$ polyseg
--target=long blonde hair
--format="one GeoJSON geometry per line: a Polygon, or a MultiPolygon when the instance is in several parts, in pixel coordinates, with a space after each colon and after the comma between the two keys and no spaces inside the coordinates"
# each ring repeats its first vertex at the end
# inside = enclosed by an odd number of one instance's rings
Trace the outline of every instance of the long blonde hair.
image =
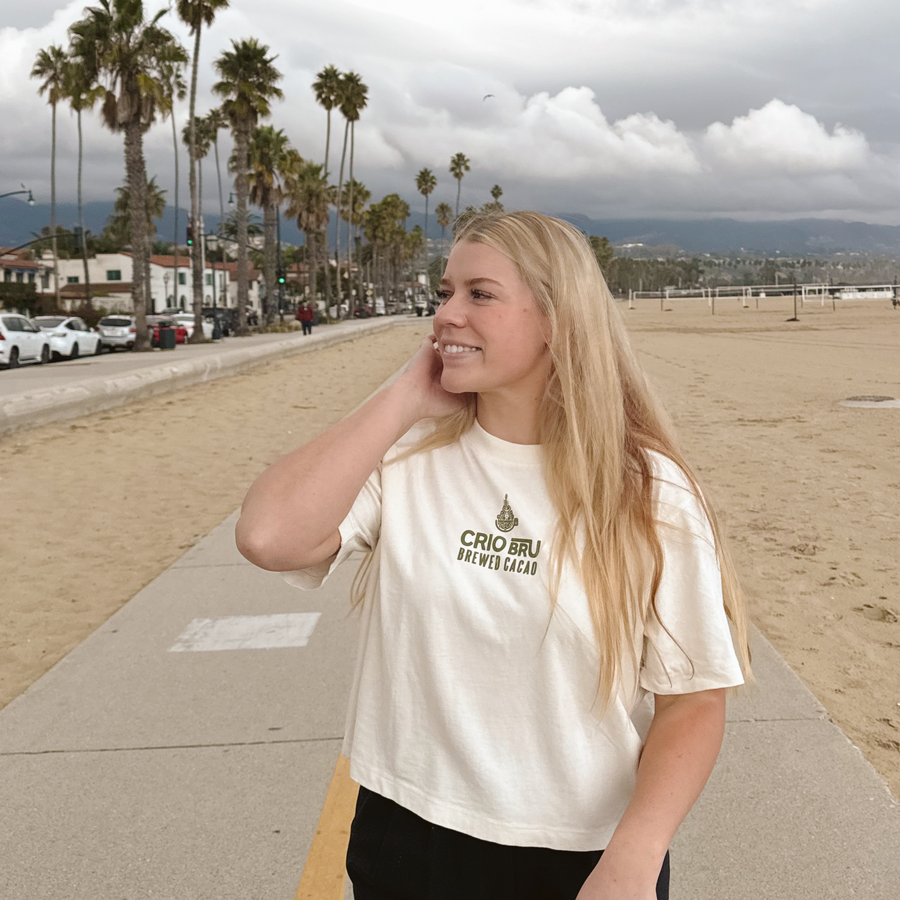
{"type": "MultiPolygon", "coordinates": [[[[540,408],[539,439],[544,449],[545,478],[559,518],[552,553],[551,595],[554,605],[565,565],[580,573],[589,603],[599,660],[597,700],[605,710],[627,662],[633,674],[640,670],[634,638],[651,615],[660,621],[655,596],[662,576],[663,554],[653,513],[653,478],[648,451],[656,451],[673,461],[687,477],[711,523],[720,570],[725,607],[746,681],[752,681],[746,614],[741,589],[715,513],[707,502],[697,478],[680,451],[673,426],[648,385],[631,348],[620,316],[586,237],[569,223],[534,212],[476,214],[458,225],[453,245],[465,241],[490,246],[510,258],[550,324],[552,370],[540,408]]],[[[459,412],[436,421],[436,427],[412,452],[434,449],[457,441],[475,422],[476,397],[469,394],[469,404],[459,412]]]]}

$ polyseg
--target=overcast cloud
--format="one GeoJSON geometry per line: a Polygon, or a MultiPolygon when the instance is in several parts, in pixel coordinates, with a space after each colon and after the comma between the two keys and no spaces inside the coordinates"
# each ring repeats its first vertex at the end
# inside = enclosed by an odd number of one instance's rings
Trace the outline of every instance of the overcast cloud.
{"type": "MultiPolygon", "coordinates": [[[[462,186],[462,204],[486,202],[492,184],[501,184],[507,206],[608,217],[725,215],[748,219],[820,216],[900,224],[900,91],[895,62],[900,13],[898,0],[490,0],[460,0],[439,4],[424,0],[327,0],[234,0],[202,38],[198,112],[212,107],[213,61],[232,40],[255,36],[277,54],[285,100],[274,105],[271,123],[284,130],[303,156],[320,161],[324,156],[325,112],[316,106],[310,86],[316,72],[329,63],[358,72],[369,86],[370,103],[357,126],[356,175],[378,197],[395,190],[421,211],[425,201],[414,191],[415,172],[429,166],[439,179],[430,203],[455,201],[456,183],[446,170],[451,156],[461,150],[472,162],[462,186]]],[[[50,111],[28,74],[39,49],[67,41],[66,29],[81,16],[85,1],[34,0],[4,12],[7,27],[0,28],[0,194],[25,182],[43,202],[49,199],[50,111]]],[[[85,115],[85,199],[106,201],[124,178],[122,139],[103,130],[95,113],[85,115]]],[[[77,141],[74,116],[60,107],[57,172],[59,200],[74,201],[77,141]]],[[[148,173],[174,197],[171,122],[157,124],[145,138],[148,173]]],[[[205,167],[206,209],[214,211],[212,160],[205,167]]],[[[341,127],[334,117],[332,171],[339,162],[341,127]]],[[[185,28],[172,15],[163,21],[189,46],[185,28]]],[[[187,118],[187,103],[176,110],[179,130],[187,118]]],[[[182,173],[179,205],[186,206],[186,179],[182,173]]],[[[149,13],[163,4],[147,2],[149,13]]]]}

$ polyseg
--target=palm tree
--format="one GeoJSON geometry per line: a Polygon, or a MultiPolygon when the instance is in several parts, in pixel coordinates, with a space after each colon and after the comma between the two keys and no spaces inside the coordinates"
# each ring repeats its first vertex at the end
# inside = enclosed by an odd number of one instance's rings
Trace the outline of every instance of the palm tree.
{"type": "Polygon", "coordinates": [[[249,191],[248,180],[250,139],[259,119],[270,115],[269,99],[283,97],[282,91],[275,84],[283,76],[272,64],[275,58],[266,56],[269,48],[252,39],[232,42],[233,50],[224,52],[215,63],[215,68],[221,80],[213,86],[213,92],[223,98],[222,109],[230,122],[234,138],[237,167],[236,190],[237,195],[238,291],[238,334],[247,334],[246,309],[249,297],[248,264],[247,204],[249,191]]]}
{"type": "MultiPolygon", "coordinates": [[[[212,145],[212,134],[207,118],[198,116],[194,123],[188,122],[184,125],[182,132],[182,141],[190,153],[190,144],[192,133],[194,141],[194,157],[196,165],[196,180],[195,184],[199,207],[202,211],[203,192],[202,187],[202,162],[209,153],[212,145]]],[[[202,230],[195,221],[195,245],[200,243],[202,252],[202,230]]]]}
{"type": "MultiPolygon", "coordinates": [[[[175,179],[174,183],[173,268],[173,306],[178,306],[179,271],[179,229],[178,225],[180,212],[179,203],[179,152],[174,104],[175,99],[184,100],[187,89],[182,74],[183,64],[177,64],[167,67],[164,72],[165,78],[165,89],[169,99],[169,114],[171,121],[174,152],[175,179]]],[[[168,297],[166,297],[166,305],[168,305],[168,297]]]]}
{"type": "Polygon", "coordinates": [[[136,319],[136,350],[149,349],[146,321],[146,302],[149,296],[149,285],[146,280],[146,193],[147,181],[143,150],[143,134],[153,124],[157,111],[168,112],[171,100],[165,90],[165,75],[169,66],[187,61],[186,53],[170,32],[157,24],[167,10],[161,10],[149,21],[145,20],[142,0],[100,0],[100,6],[85,8],[83,19],[71,26],[72,55],[83,63],[91,80],[107,78],[106,93],[101,117],[111,131],[124,132],[125,160],[131,211],[131,244],[133,268],[132,297],[136,319]]]}
{"type": "Polygon", "coordinates": [[[455,214],[458,218],[459,212],[459,208],[461,185],[461,181],[465,173],[470,171],[470,160],[466,158],[464,154],[460,152],[453,156],[450,163],[449,171],[458,182],[458,188],[455,214]]]}
{"type": "MultiPolygon", "coordinates": [[[[327,120],[325,158],[323,176],[327,182],[330,175],[329,166],[330,144],[331,112],[334,107],[338,105],[338,99],[342,75],[334,65],[327,65],[317,75],[316,80],[312,85],[315,96],[316,102],[326,110],[327,120]]],[[[331,302],[330,268],[326,263],[325,274],[325,289],[326,305],[330,308],[331,302]]]]}
{"type": "MultiPolygon", "coordinates": [[[[349,72],[344,77],[341,110],[350,128],[350,158],[349,181],[351,187],[349,193],[349,208],[353,209],[354,159],[355,135],[355,125],[359,118],[362,110],[366,107],[368,88],[357,73],[349,72]]],[[[352,261],[351,238],[348,218],[348,242],[347,273],[348,295],[350,292],[350,282],[352,261]]],[[[341,172],[343,174],[343,159],[341,172]]]]}
{"type": "MultiPolygon", "coordinates": [[[[166,205],[165,198],[166,191],[158,188],[155,177],[145,185],[145,207],[146,217],[145,224],[147,253],[143,272],[149,286],[150,247],[157,228],[154,220],[162,217],[166,205]]],[[[113,213],[109,216],[103,233],[119,241],[126,241],[132,232],[131,207],[129,188],[125,185],[115,188],[116,198],[113,213]]],[[[154,312],[152,298],[148,294],[150,312],[154,312]]]]}
{"type": "Polygon", "coordinates": [[[422,168],[416,177],[416,185],[417,189],[425,198],[425,222],[423,231],[426,262],[426,272],[428,268],[427,224],[428,222],[428,198],[436,186],[436,178],[429,168],[422,168]]]}
{"type": "MultiPolygon", "coordinates": [[[[345,196],[342,200],[341,205],[344,211],[343,217],[348,223],[348,242],[352,238],[359,259],[360,239],[360,228],[363,222],[365,208],[371,197],[371,192],[362,184],[352,178],[344,187],[345,196]]],[[[360,258],[357,267],[357,298],[363,298],[363,270],[360,258]]],[[[352,146],[352,126],[351,128],[351,148],[352,146]]]]}
{"type": "Polygon", "coordinates": [[[285,169],[298,164],[293,160],[296,153],[290,146],[289,140],[282,130],[270,125],[257,127],[252,137],[249,153],[250,186],[249,201],[262,208],[264,215],[264,262],[263,269],[266,288],[266,299],[263,317],[266,325],[273,320],[276,308],[272,302],[276,289],[276,208],[280,212],[280,205],[283,199],[282,176],[285,169]]]}
{"type": "MultiPolygon", "coordinates": [[[[228,213],[221,227],[220,232],[223,237],[237,243],[238,229],[238,215],[237,210],[228,213]]],[[[249,237],[257,237],[263,235],[263,226],[259,219],[259,217],[253,214],[248,214],[247,219],[247,231],[249,237]]]]}
{"type": "Polygon", "coordinates": [[[193,306],[195,321],[191,342],[196,343],[203,342],[202,319],[203,287],[202,232],[202,208],[199,196],[196,170],[198,165],[197,128],[200,121],[196,116],[196,98],[201,35],[203,26],[211,26],[217,12],[228,6],[228,0],[176,0],[177,15],[189,28],[194,41],[189,107],[189,186],[191,197],[191,219],[196,235],[191,249],[193,306]]]}
{"type": "Polygon", "coordinates": [[[490,191],[492,199],[490,203],[485,204],[484,209],[485,211],[501,213],[504,211],[503,204],[499,201],[503,193],[501,186],[495,184],[490,191]]]}
{"type": "Polygon", "coordinates": [[[207,114],[206,121],[209,136],[212,141],[214,150],[217,171],[218,193],[220,208],[220,224],[224,221],[225,217],[220,164],[218,150],[218,132],[228,127],[228,121],[221,108],[215,107],[207,114]]]}
{"type": "MultiPolygon", "coordinates": [[[[317,261],[322,248],[323,234],[327,232],[333,189],[328,185],[323,166],[307,162],[285,177],[285,193],[289,203],[286,215],[297,220],[297,226],[305,235],[304,247],[307,265],[309,269],[311,294],[314,299],[317,293],[317,261]]],[[[323,240],[326,247],[326,255],[325,264],[327,269],[327,237],[323,240]]]]}
{"type": "Polygon", "coordinates": [[[58,103],[66,97],[66,89],[68,60],[64,50],[56,45],[52,45],[46,50],[40,50],[36,58],[30,77],[42,79],[38,92],[42,96],[46,91],[52,112],[51,167],[51,229],[54,276],[54,286],[56,309],[60,308],[56,210],[56,190],[55,167],[56,145],[56,108],[58,103]]]}
{"type": "Polygon", "coordinates": [[[453,210],[446,202],[439,203],[435,209],[437,222],[441,228],[441,236],[442,254],[444,254],[446,249],[444,242],[445,229],[450,224],[453,219],[453,210]]]}
{"type": "Polygon", "coordinates": [[[76,113],[78,136],[78,156],[77,199],[85,282],[85,302],[89,309],[92,304],[92,294],[88,264],[87,243],[84,222],[82,195],[83,146],[81,112],[86,109],[91,109],[104,93],[104,89],[89,80],[85,66],[77,60],[69,59],[66,66],[65,95],[71,109],[76,113]]]}

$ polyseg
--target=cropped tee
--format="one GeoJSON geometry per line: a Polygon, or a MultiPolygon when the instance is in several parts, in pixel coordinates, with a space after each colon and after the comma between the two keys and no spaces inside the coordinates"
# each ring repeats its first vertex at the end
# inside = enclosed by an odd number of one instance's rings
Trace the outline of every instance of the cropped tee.
{"type": "Polygon", "coordinates": [[[665,563],[656,607],[671,636],[651,617],[636,638],[641,667],[637,677],[624,678],[603,716],[596,709],[598,659],[587,599],[578,577],[564,573],[555,610],[549,598],[549,552],[557,519],[542,473],[542,447],[505,442],[475,424],[457,443],[386,464],[420,440],[427,426],[417,425],[394,446],[368,480],[340,528],[341,546],[336,556],[317,567],[283,574],[296,587],[316,588],[355,551],[374,551],[368,592],[363,604],[358,656],[343,745],[355,780],[433,823],[496,843],[579,851],[605,848],[632,795],[640,753],[653,716],[653,693],[676,694],[740,685],[743,680],[723,605],[721,581],[710,525],[686,477],[671,460],[652,452],[654,509],[665,563]]]}

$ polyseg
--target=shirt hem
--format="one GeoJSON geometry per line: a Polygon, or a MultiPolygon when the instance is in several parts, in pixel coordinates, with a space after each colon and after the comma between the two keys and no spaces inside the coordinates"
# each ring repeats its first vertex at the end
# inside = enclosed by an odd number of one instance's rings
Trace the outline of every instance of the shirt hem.
{"type": "Polygon", "coordinates": [[[508,846],[535,847],[564,851],[591,852],[604,849],[610,841],[618,822],[592,830],[565,829],[500,822],[480,814],[433,799],[397,779],[367,767],[351,758],[351,777],[366,788],[394,802],[428,822],[478,839],[508,846]]]}

